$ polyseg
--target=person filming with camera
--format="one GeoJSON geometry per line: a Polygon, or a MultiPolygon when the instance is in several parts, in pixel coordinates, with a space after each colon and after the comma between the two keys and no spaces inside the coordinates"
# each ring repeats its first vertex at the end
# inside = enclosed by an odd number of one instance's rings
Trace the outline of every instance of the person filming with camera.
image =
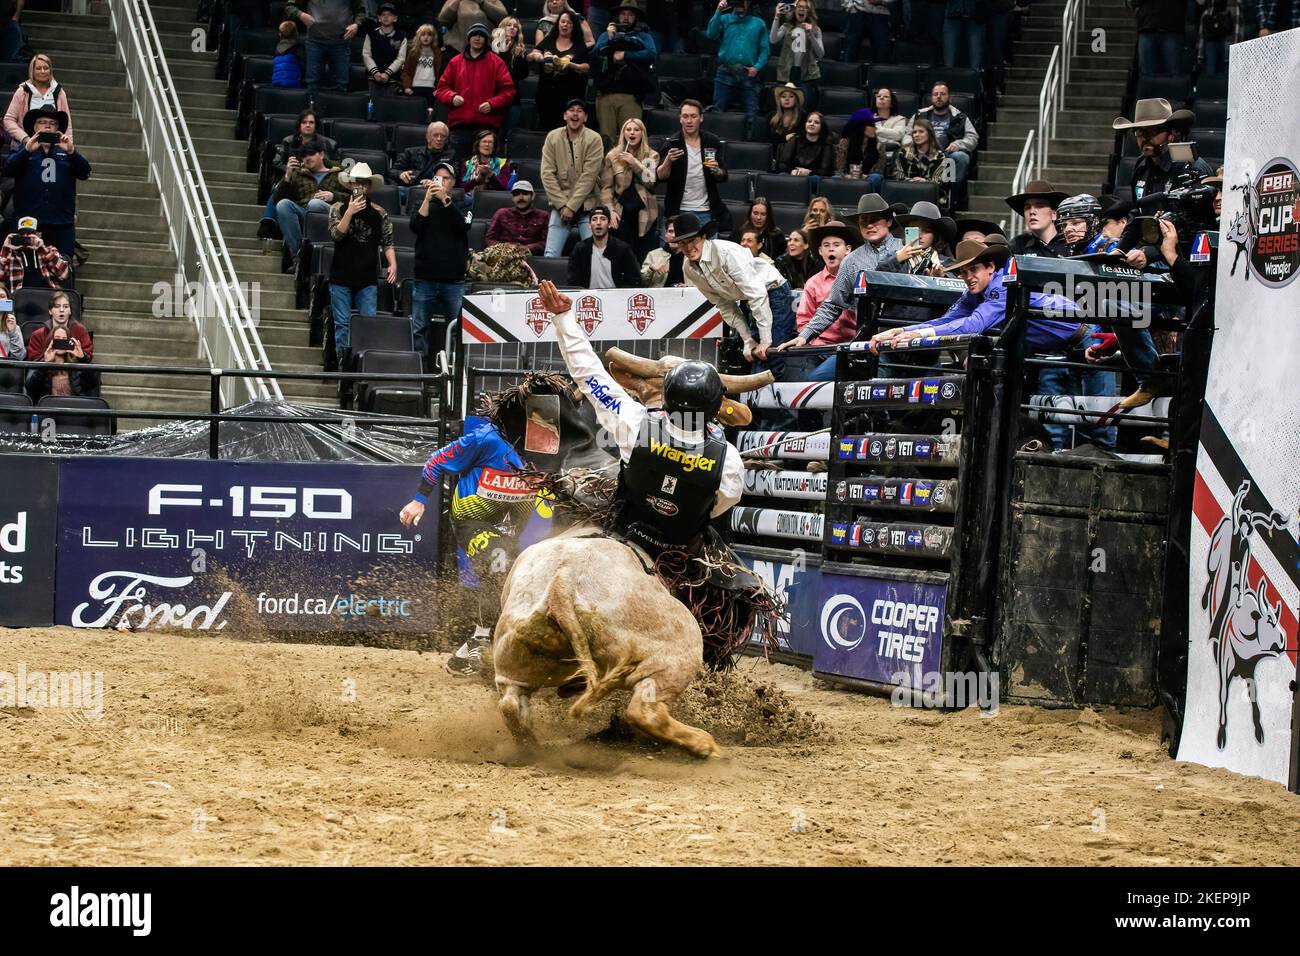
{"type": "Polygon", "coordinates": [[[71,335],[66,327],[57,327],[52,333],[41,357],[42,361],[68,367],[64,369],[41,368],[32,370],[28,373],[25,385],[26,392],[34,405],[48,395],[100,397],[100,376],[98,371],[80,364],[89,361],[83,352],[79,340],[71,335]]]}
{"type": "Polygon", "coordinates": [[[51,288],[56,289],[70,285],[71,263],[54,246],[45,243],[38,229],[38,222],[34,217],[26,216],[19,219],[17,230],[5,238],[0,248],[0,279],[14,292],[24,287],[31,289],[51,288]]]}

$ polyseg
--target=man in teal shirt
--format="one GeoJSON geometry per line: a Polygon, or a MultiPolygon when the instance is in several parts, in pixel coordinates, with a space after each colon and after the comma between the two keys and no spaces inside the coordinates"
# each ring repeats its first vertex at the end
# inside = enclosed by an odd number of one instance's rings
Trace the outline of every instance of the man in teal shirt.
{"type": "Polygon", "coordinates": [[[759,91],[759,73],[766,64],[769,56],[768,30],[761,18],[750,15],[751,0],[720,0],[717,10],[707,26],[707,37],[720,42],[716,65],[713,109],[721,111],[729,109],[734,95],[740,95],[748,124],[751,128],[758,109],[759,91]]]}

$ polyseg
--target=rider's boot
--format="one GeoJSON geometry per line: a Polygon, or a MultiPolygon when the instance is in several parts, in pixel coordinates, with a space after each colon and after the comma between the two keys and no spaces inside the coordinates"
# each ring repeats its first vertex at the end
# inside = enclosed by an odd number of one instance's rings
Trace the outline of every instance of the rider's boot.
{"type": "Polygon", "coordinates": [[[480,625],[475,628],[473,635],[454,652],[448,659],[445,666],[448,672],[457,676],[468,676],[478,673],[482,665],[482,654],[491,648],[491,635],[488,629],[480,625]]]}

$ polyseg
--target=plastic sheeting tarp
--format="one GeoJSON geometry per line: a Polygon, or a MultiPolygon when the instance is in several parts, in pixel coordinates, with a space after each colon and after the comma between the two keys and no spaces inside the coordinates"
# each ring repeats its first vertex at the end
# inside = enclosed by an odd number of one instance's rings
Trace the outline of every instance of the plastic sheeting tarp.
{"type": "MultiPolygon", "coordinates": [[[[239,420],[219,422],[219,451],[221,460],[304,462],[377,462],[422,464],[440,441],[437,421],[424,422],[356,411],[298,405],[280,401],[256,401],[228,410],[226,414],[292,418],[305,417],[345,419],[341,424],[312,424],[239,420]]],[[[83,436],[61,435],[52,440],[43,440],[39,434],[0,433],[0,453],[178,458],[207,458],[209,454],[209,427],[207,421],[171,421],[152,427],[111,436],[83,436]]]]}

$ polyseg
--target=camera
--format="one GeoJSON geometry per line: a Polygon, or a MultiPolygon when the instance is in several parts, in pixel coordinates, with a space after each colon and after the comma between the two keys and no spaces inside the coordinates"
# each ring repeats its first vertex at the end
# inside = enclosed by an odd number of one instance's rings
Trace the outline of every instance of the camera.
{"type": "Polygon", "coordinates": [[[75,342],[71,339],[51,339],[50,346],[54,351],[71,351],[75,349],[75,342]]]}
{"type": "Polygon", "coordinates": [[[55,131],[45,131],[36,134],[36,138],[39,143],[56,144],[60,142],[63,135],[55,131]]]}
{"type": "MultiPolygon", "coordinates": [[[[1213,207],[1216,187],[1200,183],[1201,174],[1189,164],[1175,169],[1164,192],[1147,195],[1133,204],[1134,212],[1161,209],[1177,230],[1180,240],[1189,240],[1196,232],[1215,230],[1216,218],[1213,207]]],[[[1157,217],[1149,215],[1135,215],[1126,229],[1120,245],[1125,251],[1143,245],[1159,246],[1163,238],[1157,217]]]]}

